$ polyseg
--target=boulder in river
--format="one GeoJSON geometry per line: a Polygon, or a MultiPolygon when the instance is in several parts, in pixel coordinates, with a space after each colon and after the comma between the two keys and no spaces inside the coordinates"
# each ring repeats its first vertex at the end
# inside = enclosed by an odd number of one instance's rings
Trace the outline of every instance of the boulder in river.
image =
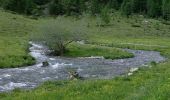
{"type": "Polygon", "coordinates": [[[82,80],[83,79],[79,74],[78,72],[74,71],[70,71],[69,74],[71,80],[75,80],[79,79],[82,80]]]}
{"type": "Polygon", "coordinates": [[[48,61],[44,61],[43,63],[42,61],[42,67],[45,67],[49,66],[49,65],[48,61]]]}

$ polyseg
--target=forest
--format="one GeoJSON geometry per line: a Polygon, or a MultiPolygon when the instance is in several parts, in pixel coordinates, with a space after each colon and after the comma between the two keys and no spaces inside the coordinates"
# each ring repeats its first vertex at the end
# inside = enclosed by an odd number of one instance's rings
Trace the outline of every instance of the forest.
{"type": "Polygon", "coordinates": [[[96,16],[101,14],[103,9],[104,8],[105,8],[105,12],[112,13],[114,13],[115,10],[117,10],[121,11],[122,15],[124,15],[128,17],[131,15],[135,14],[139,14],[144,15],[148,17],[157,18],[162,18],[166,20],[169,20],[170,18],[170,0],[0,0],[0,7],[1,5],[4,9],[9,10],[22,14],[39,16],[44,15],[81,15],[85,13],[87,13],[96,16]]]}

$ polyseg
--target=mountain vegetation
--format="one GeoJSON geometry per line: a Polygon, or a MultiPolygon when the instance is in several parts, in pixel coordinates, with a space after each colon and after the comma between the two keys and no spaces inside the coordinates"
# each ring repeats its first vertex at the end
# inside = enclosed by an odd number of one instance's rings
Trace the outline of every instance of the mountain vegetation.
{"type": "Polygon", "coordinates": [[[148,17],[157,18],[162,18],[166,20],[170,20],[170,1],[168,0],[0,0],[0,6],[7,10],[10,10],[19,13],[29,15],[39,15],[37,16],[44,15],[82,15],[82,14],[86,13],[97,16],[98,15],[102,14],[104,8],[110,9],[112,12],[113,14],[115,10],[119,10],[123,13],[122,14],[127,16],[128,17],[131,15],[136,14],[140,14],[144,15],[148,17]]]}

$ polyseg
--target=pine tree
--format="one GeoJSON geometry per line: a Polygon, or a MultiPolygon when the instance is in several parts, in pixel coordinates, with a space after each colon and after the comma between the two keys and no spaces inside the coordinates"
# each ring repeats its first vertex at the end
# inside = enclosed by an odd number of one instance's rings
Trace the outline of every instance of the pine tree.
{"type": "Polygon", "coordinates": [[[105,6],[101,11],[101,18],[104,23],[105,24],[109,24],[111,19],[110,14],[110,10],[108,6],[105,6]]]}
{"type": "Polygon", "coordinates": [[[64,14],[64,11],[62,3],[60,0],[53,0],[49,5],[49,13],[52,15],[60,15],[64,14]]]}
{"type": "Polygon", "coordinates": [[[146,11],[146,6],[147,0],[131,0],[133,13],[145,13],[146,11]]]}
{"type": "Polygon", "coordinates": [[[66,14],[69,15],[76,15],[81,14],[84,10],[85,12],[85,1],[83,0],[63,0],[63,5],[66,11],[66,14]]]}
{"type": "Polygon", "coordinates": [[[121,10],[122,14],[127,16],[128,18],[129,16],[130,15],[131,15],[133,11],[132,12],[133,8],[132,10],[132,4],[131,0],[124,0],[123,4],[122,2],[121,10]]]}
{"type": "Polygon", "coordinates": [[[163,0],[162,7],[163,18],[167,20],[170,20],[170,1],[168,0],[163,0]]]}
{"type": "Polygon", "coordinates": [[[118,10],[119,9],[119,5],[118,0],[110,0],[108,3],[108,4],[110,8],[118,10]]]}
{"type": "Polygon", "coordinates": [[[147,3],[147,14],[151,17],[158,17],[162,15],[161,11],[161,7],[162,3],[161,1],[163,0],[148,0],[147,3]]]}
{"type": "Polygon", "coordinates": [[[25,14],[31,14],[33,9],[35,8],[35,6],[33,2],[33,0],[7,0],[3,2],[3,8],[5,8],[5,9],[20,13],[25,14]]]}
{"type": "Polygon", "coordinates": [[[90,10],[92,15],[94,15],[99,14],[101,10],[101,6],[98,1],[99,0],[92,0],[90,3],[90,10]]]}

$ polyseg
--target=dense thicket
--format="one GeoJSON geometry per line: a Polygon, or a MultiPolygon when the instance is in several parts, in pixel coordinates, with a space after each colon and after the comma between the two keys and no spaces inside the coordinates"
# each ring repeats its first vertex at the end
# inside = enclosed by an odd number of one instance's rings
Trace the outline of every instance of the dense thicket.
{"type": "Polygon", "coordinates": [[[55,15],[64,15],[62,14],[69,15],[79,15],[83,13],[89,13],[92,15],[96,15],[101,13],[103,9],[104,8],[108,8],[111,10],[119,10],[123,13],[122,14],[128,16],[136,13],[138,14],[142,14],[151,17],[161,17],[167,20],[170,19],[170,0],[0,0],[0,6],[1,6],[5,9],[14,11],[19,13],[28,14],[32,14],[39,13],[39,11],[44,12],[48,12],[48,14],[55,15]]]}

